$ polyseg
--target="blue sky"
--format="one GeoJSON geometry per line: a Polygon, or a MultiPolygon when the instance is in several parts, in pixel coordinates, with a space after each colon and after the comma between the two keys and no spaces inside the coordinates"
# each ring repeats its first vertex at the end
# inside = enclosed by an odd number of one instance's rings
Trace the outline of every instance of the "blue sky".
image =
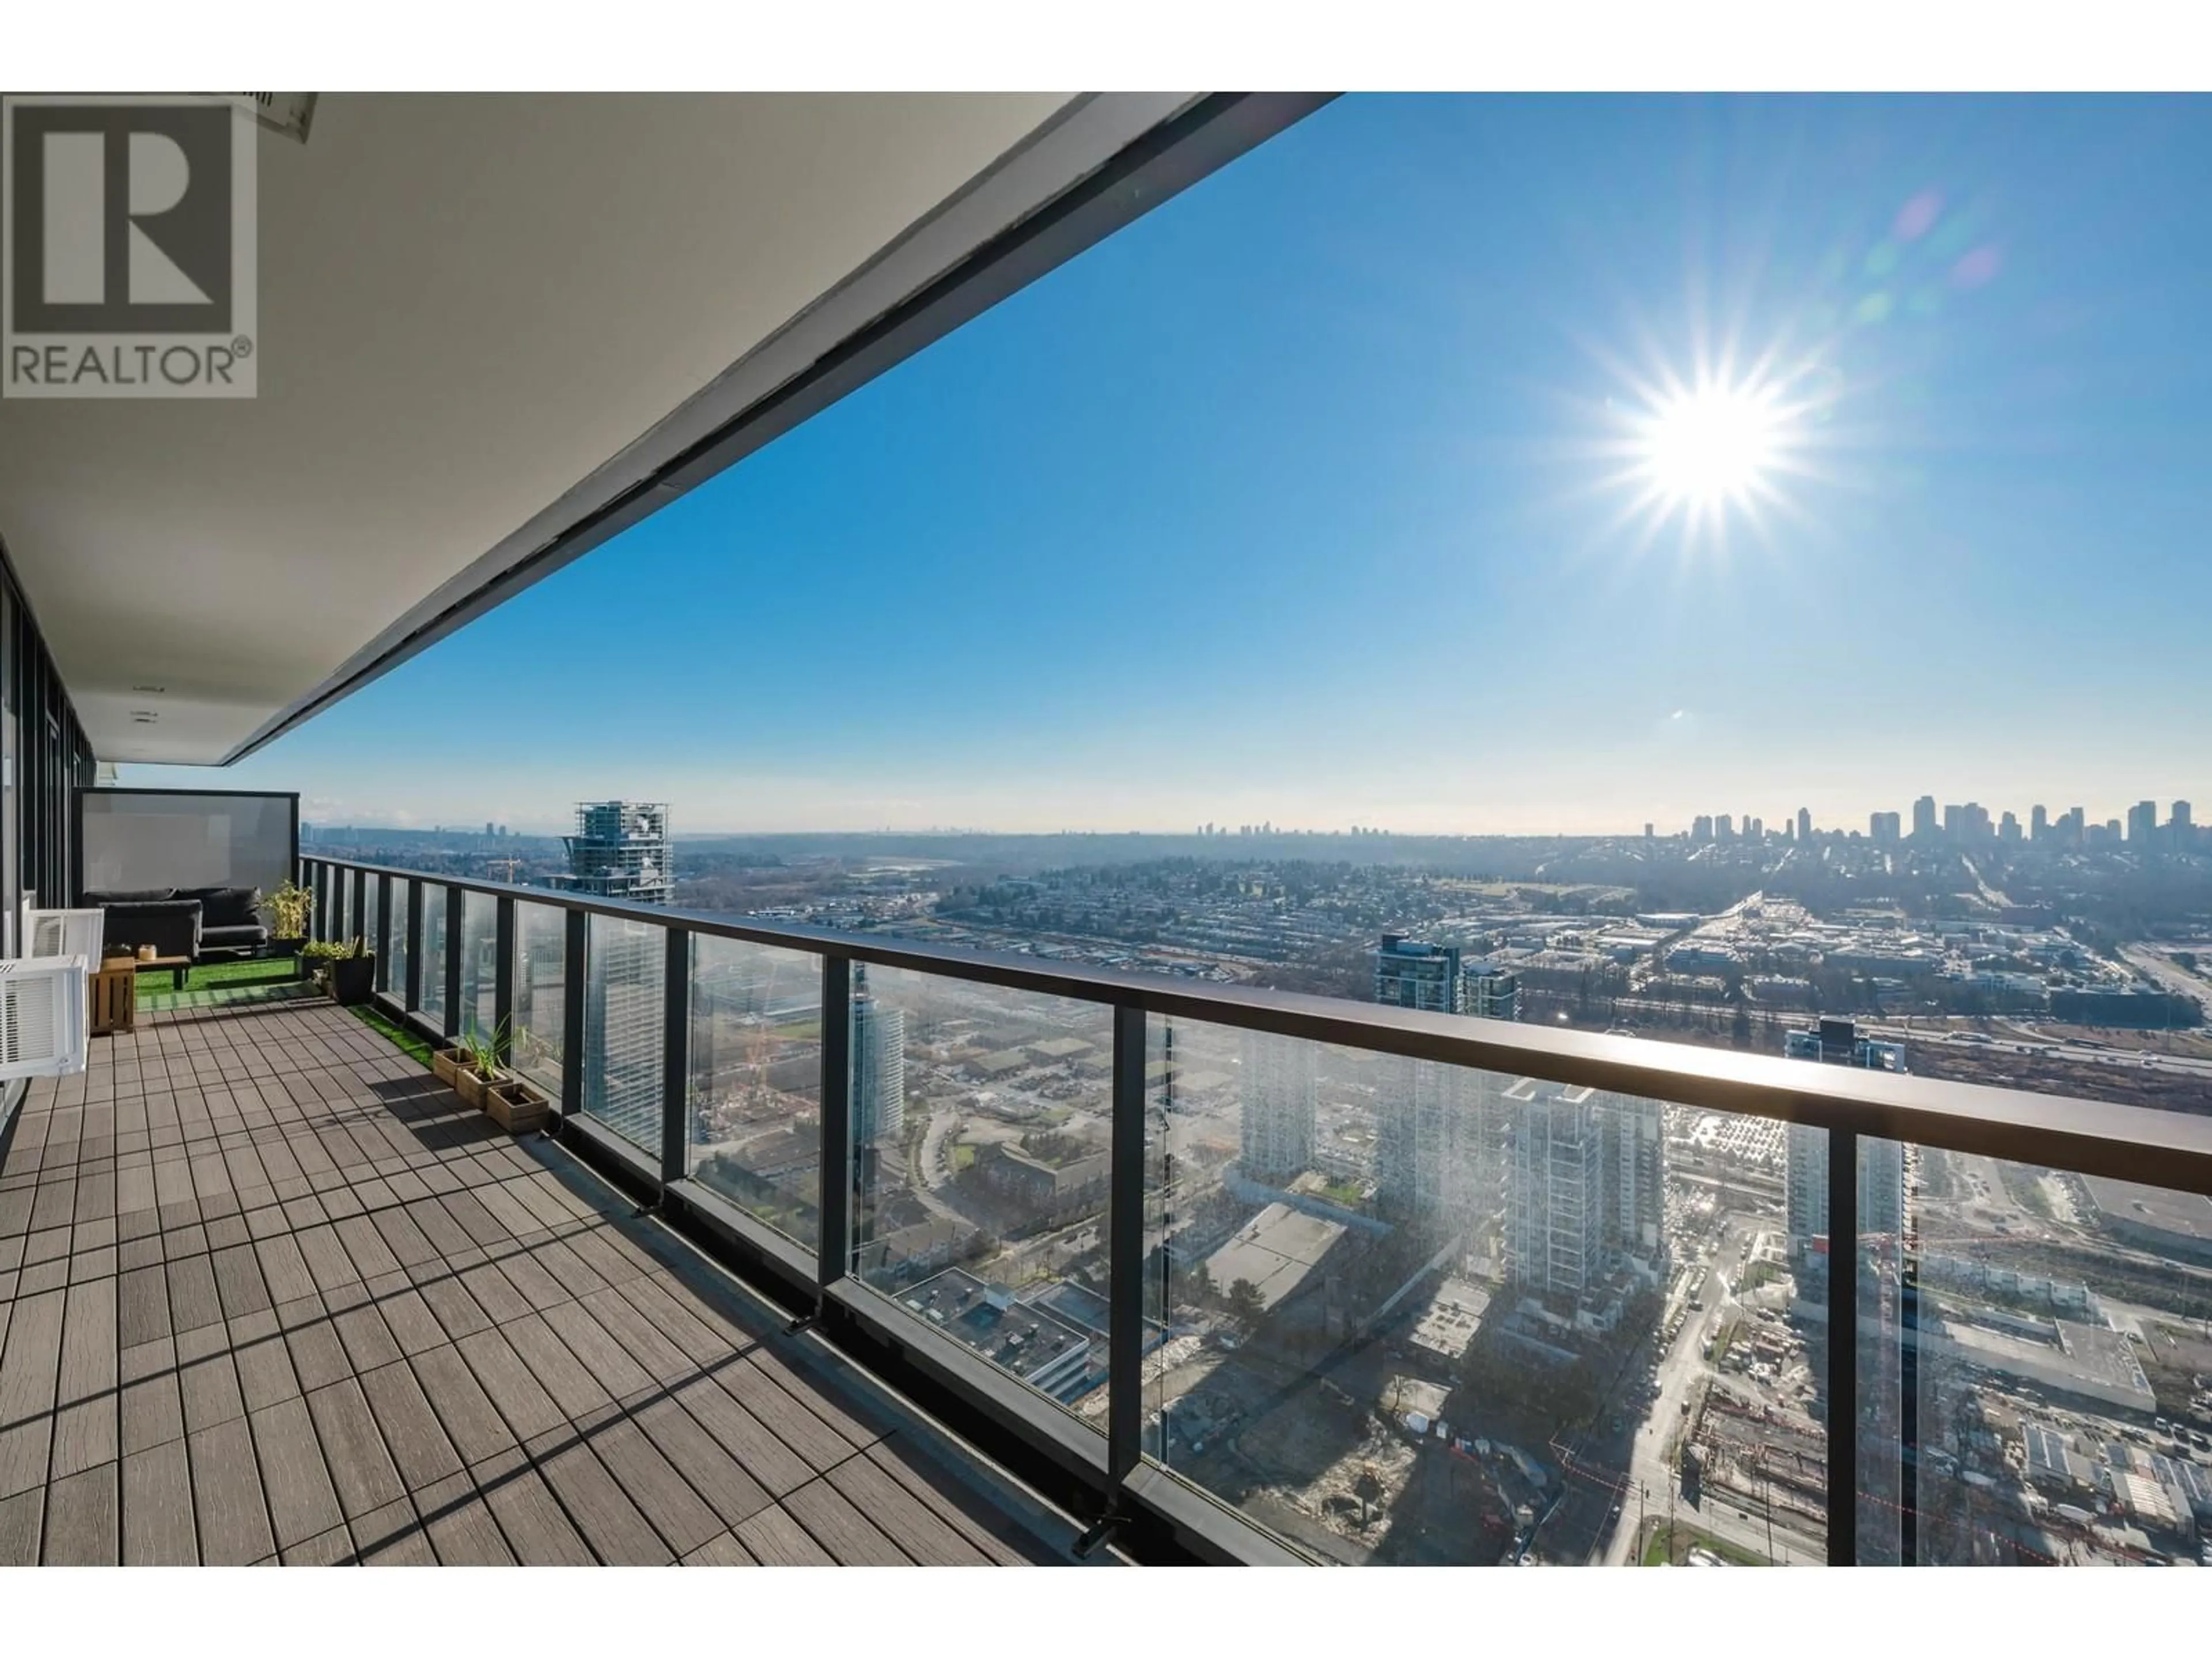
{"type": "MultiPolygon", "coordinates": [[[[715,481],[221,777],[234,786],[298,788],[325,822],[558,823],[573,799],[617,793],[670,799],[678,830],[1186,828],[1200,821],[1479,831],[1628,830],[1717,811],[1853,824],[1919,795],[2116,816],[2140,795],[2212,800],[2211,577],[2212,340],[2202,296],[2212,256],[2212,106],[2201,100],[1430,98],[1340,100],[715,481]],[[1632,445],[1654,390],[1704,369],[1719,386],[1769,387],[1783,413],[1758,500],[1697,517],[1647,494],[1632,445]]],[[[207,774],[131,766],[127,781],[215,781],[207,774]]]]}

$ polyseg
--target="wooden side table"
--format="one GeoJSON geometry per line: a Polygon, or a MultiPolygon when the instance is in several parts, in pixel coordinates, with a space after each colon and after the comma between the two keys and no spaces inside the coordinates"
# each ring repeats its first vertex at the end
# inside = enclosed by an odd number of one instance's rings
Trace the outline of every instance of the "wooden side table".
{"type": "Polygon", "coordinates": [[[175,990],[181,991],[186,988],[186,976],[194,959],[186,956],[137,957],[133,963],[134,970],[166,969],[173,973],[173,986],[175,990]]]}
{"type": "Polygon", "coordinates": [[[131,958],[110,958],[88,977],[89,998],[89,1031],[95,1035],[132,1031],[135,1028],[135,991],[137,963],[131,958]]]}

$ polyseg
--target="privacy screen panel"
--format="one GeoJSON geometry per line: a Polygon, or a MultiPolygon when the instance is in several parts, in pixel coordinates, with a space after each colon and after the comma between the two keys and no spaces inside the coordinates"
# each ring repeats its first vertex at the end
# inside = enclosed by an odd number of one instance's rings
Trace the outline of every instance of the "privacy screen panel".
{"type": "Polygon", "coordinates": [[[288,793],[161,791],[108,788],[81,792],[80,892],[142,891],[158,888],[258,887],[268,894],[290,878],[297,865],[297,797],[288,793]]]}

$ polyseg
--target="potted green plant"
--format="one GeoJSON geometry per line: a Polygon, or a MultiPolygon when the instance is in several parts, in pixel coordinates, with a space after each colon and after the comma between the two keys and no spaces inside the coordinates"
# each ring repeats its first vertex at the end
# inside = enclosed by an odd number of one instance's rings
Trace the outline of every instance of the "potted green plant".
{"type": "Polygon", "coordinates": [[[301,954],[314,965],[313,973],[327,994],[342,1006],[351,1006],[366,1002],[373,991],[375,957],[366,950],[363,938],[357,936],[348,941],[308,941],[301,954]]]}
{"type": "Polygon", "coordinates": [[[471,1024],[459,1043],[465,1058],[453,1081],[464,1103],[474,1109],[485,1110],[487,1092],[503,1078],[503,1071],[500,1060],[501,1039],[505,1023],[489,1038],[471,1024]]]}
{"type": "Polygon", "coordinates": [[[264,904],[270,919],[271,955],[298,956],[303,950],[313,907],[313,890],[289,880],[269,895],[264,904]]]}

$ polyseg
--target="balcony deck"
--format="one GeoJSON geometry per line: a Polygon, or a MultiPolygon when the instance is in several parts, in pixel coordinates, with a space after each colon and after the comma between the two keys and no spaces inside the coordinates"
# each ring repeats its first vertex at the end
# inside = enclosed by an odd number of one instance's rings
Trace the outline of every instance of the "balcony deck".
{"type": "Polygon", "coordinates": [[[325,1002],[267,993],[259,1001],[142,1012],[136,1034],[96,1039],[85,1075],[33,1084],[0,1168],[0,1563],[1011,1564],[1068,1560],[1075,1527],[838,1361],[783,1331],[781,1319],[544,1142],[509,1140],[360,1020],[325,1002]]]}

